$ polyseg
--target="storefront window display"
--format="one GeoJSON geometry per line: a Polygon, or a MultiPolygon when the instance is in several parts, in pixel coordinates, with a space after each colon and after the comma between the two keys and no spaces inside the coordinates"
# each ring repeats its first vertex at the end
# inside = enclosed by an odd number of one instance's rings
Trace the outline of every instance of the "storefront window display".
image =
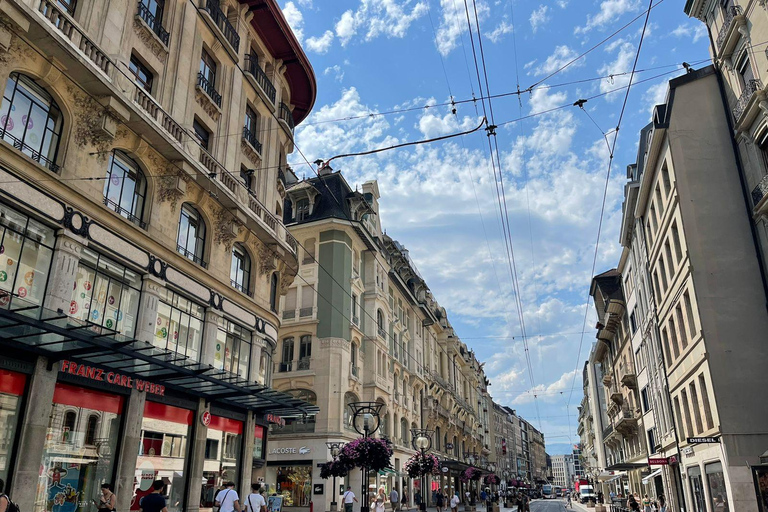
{"type": "Polygon", "coordinates": [[[41,304],[45,291],[52,258],[54,242],[54,231],[0,203],[0,307],[7,307],[13,295],[13,300],[37,305],[41,304]]]}
{"type": "Polygon", "coordinates": [[[265,428],[257,425],[255,428],[254,440],[253,453],[253,460],[264,460],[264,438],[265,428]]]}
{"type": "Polygon", "coordinates": [[[184,355],[194,361],[198,361],[203,329],[205,308],[167,289],[164,296],[158,303],[158,314],[155,329],[154,345],[160,348],[171,350],[179,354],[184,355]]]}
{"type": "Polygon", "coordinates": [[[711,509],[715,512],[724,512],[730,510],[724,476],[723,472],[722,463],[718,462],[705,465],[705,470],[711,503],[711,509]]]}
{"type": "Polygon", "coordinates": [[[237,324],[223,318],[219,319],[219,328],[217,332],[216,346],[216,350],[214,354],[214,367],[220,369],[236,374],[244,378],[248,378],[249,374],[249,367],[251,348],[251,332],[237,324]]]}
{"type": "Polygon", "coordinates": [[[697,465],[692,467],[688,468],[687,472],[690,483],[692,497],[693,511],[696,512],[707,512],[701,471],[697,465]]]}
{"type": "Polygon", "coordinates": [[[272,359],[271,348],[265,343],[261,351],[258,382],[266,386],[271,386],[272,372],[272,359]]]}
{"type": "Polygon", "coordinates": [[[283,466],[275,467],[276,471],[275,484],[270,484],[269,494],[276,493],[283,498],[283,507],[308,507],[311,499],[312,483],[312,469],[311,465],[302,465],[300,466],[283,466]]]}
{"type": "Polygon", "coordinates": [[[134,335],[141,285],[141,277],[129,269],[85,247],[80,260],[69,312],[72,317],[119,332],[130,337],[134,335]]]}
{"type": "Polygon", "coordinates": [[[35,511],[75,512],[95,510],[92,500],[98,499],[101,483],[113,483],[115,458],[124,401],[124,397],[100,391],[96,391],[57,382],[55,390],[43,454],[40,480],[35,503],[35,511]]]}
{"type": "Polygon", "coordinates": [[[180,512],[183,508],[183,501],[185,493],[185,481],[186,461],[189,460],[188,442],[190,438],[194,412],[190,410],[149,401],[146,400],[143,414],[141,440],[137,462],[134,493],[130,510],[139,510],[141,498],[152,492],[152,483],[159,479],[167,483],[164,493],[167,497],[167,507],[170,512],[180,512]]]}
{"type": "Polygon", "coordinates": [[[11,460],[20,417],[21,400],[26,386],[26,376],[19,373],[4,370],[0,370],[0,478],[7,483],[9,474],[11,460]]]}
{"type": "Polygon", "coordinates": [[[209,509],[213,507],[215,494],[225,482],[230,481],[238,482],[242,456],[243,422],[218,416],[212,414],[207,433],[202,491],[200,509],[209,509]]]}

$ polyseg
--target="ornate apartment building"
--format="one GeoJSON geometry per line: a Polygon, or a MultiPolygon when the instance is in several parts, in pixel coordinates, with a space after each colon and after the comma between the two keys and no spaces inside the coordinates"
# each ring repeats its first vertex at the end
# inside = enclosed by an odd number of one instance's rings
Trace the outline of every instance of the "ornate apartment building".
{"type": "MultiPolygon", "coordinates": [[[[411,500],[421,482],[408,479],[402,466],[414,452],[411,443],[411,428],[427,428],[433,431],[431,451],[439,457],[447,471],[427,481],[428,490],[451,486],[463,490],[459,477],[470,456],[494,461],[492,403],[482,365],[452,329],[445,310],[438,304],[403,246],[384,233],[379,214],[380,191],[375,181],[366,182],[358,189],[351,187],[340,173],[323,166],[316,177],[298,181],[289,176],[283,219],[300,246],[300,264],[296,278],[281,301],[282,322],[272,377],[276,389],[317,405],[321,412],[315,417],[287,421],[284,427],[273,426],[266,475],[270,490],[284,496],[283,506],[308,509],[310,500],[329,511],[334,496],[331,481],[326,481],[322,494],[311,495],[312,482],[320,482],[318,464],[332,459],[326,442],[350,442],[360,436],[352,427],[347,404],[361,400],[382,402],[381,424],[375,435],[389,438],[394,445],[393,470],[372,476],[368,486],[407,489],[411,500]]],[[[359,494],[361,474],[354,470],[339,487],[350,485],[359,494]]]]}
{"type": "Polygon", "coordinates": [[[293,128],[308,115],[316,95],[313,70],[274,0],[11,0],[0,3],[0,78],[5,92],[0,103],[0,345],[0,397],[4,409],[0,459],[0,475],[23,510],[85,510],[103,482],[115,484],[119,510],[135,510],[155,479],[164,480],[169,510],[211,510],[214,491],[228,479],[242,489],[264,474],[268,417],[313,416],[318,407],[270,389],[273,351],[278,342],[278,301],[298,272],[297,243],[282,223],[285,157],[293,150],[293,128]]]}

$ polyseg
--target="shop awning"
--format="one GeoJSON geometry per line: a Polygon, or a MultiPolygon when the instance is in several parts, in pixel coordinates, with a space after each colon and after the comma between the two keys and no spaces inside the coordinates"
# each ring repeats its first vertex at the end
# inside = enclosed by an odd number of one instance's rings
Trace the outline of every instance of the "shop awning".
{"type": "Polygon", "coordinates": [[[642,479],[642,484],[646,484],[652,479],[658,475],[662,472],[662,468],[658,468],[642,479]]]}
{"type": "Polygon", "coordinates": [[[605,483],[609,483],[617,480],[623,477],[624,475],[623,473],[614,476],[605,481],[605,483]]]}
{"type": "Polygon", "coordinates": [[[621,476],[621,474],[617,474],[613,472],[601,472],[598,476],[597,478],[598,482],[604,482],[613,481],[617,476],[621,476]]]}
{"type": "Polygon", "coordinates": [[[18,350],[43,356],[53,362],[67,360],[100,368],[159,385],[214,402],[263,413],[269,413],[284,417],[312,416],[318,414],[318,407],[231,373],[198,363],[173,351],[158,348],[150,343],[126,337],[108,329],[78,321],[64,314],[33,305],[27,305],[15,298],[10,305],[0,309],[0,349],[18,350]]]}
{"type": "Polygon", "coordinates": [[[643,468],[648,467],[647,462],[643,463],[637,463],[622,462],[611,465],[605,469],[611,471],[629,471],[643,468]]]}
{"type": "Polygon", "coordinates": [[[392,475],[394,476],[398,476],[401,474],[400,473],[391,468],[385,468],[383,469],[378,471],[378,474],[384,476],[392,475]]]}

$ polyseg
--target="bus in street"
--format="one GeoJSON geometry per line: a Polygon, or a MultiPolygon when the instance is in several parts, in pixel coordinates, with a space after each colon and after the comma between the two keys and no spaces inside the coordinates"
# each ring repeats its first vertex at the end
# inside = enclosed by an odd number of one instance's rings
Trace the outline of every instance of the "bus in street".
{"type": "Polygon", "coordinates": [[[543,500],[544,499],[554,499],[556,496],[555,490],[552,484],[544,484],[541,490],[543,500]]]}

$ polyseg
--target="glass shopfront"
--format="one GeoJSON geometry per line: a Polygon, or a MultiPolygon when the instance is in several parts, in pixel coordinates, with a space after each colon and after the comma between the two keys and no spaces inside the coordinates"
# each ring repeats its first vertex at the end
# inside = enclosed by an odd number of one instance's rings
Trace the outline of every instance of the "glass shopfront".
{"type": "MultiPolygon", "coordinates": [[[[203,479],[200,504],[201,510],[213,508],[215,495],[224,483],[229,481],[238,482],[242,456],[243,422],[218,416],[212,414],[207,433],[203,479]]],[[[241,494],[245,494],[245,490],[241,490],[241,494]]]]}
{"type": "Polygon", "coordinates": [[[269,483],[269,494],[278,493],[276,494],[283,497],[283,507],[308,507],[311,499],[312,483],[312,467],[310,463],[306,465],[274,466],[269,468],[267,479],[269,483]]]}
{"type": "Polygon", "coordinates": [[[12,300],[28,302],[37,305],[41,304],[45,291],[53,253],[54,241],[54,231],[30,218],[11,209],[0,203],[0,307],[6,307],[12,300]]]}
{"type": "Polygon", "coordinates": [[[167,289],[158,304],[158,312],[155,329],[154,345],[160,348],[171,350],[179,354],[184,355],[194,361],[199,360],[201,342],[202,338],[205,308],[167,289]]]}
{"type": "Polygon", "coordinates": [[[240,376],[247,379],[249,378],[249,366],[251,350],[251,346],[252,332],[239,325],[223,318],[219,319],[219,328],[217,332],[216,346],[216,350],[214,354],[214,367],[240,376]]]}
{"type": "Polygon", "coordinates": [[[711,508],[713,512],[725,512],[730,510],[727,491],[723,472],[722,463],[718,462],[705,465],[705,469],[711,504],[711,508]]]}
{"type": "Polygon", "coordinates": [[[0,369],[0,478],[7,484],[17,430],[20,418],[20,408],[26,385],[26,375],[0,369]]]}
{"type": "Polygon", "coordinates": [[[69,312],[72,317],[119,332],[131,338],[135,331],[141,284],[141,278],[138,274],[115,262],[89,249],[84,248],[79,264],[69,312]]]}
{"type": "Polygon", "coordinates": [[[34,510],[38,512],[95,512],[96,508],[92,500],[98,499],[101,483],[112,483],[124,397],[106,392],[92,390],[57,382],[55,390],[41,465],[41,473],[34,510]]]}
{"type": "Polygon", "coordinates": [[[256,425],[255,428],[254,438],[253,453],[253,457],[254,461],[264,459],[264,441],[265,427],[256,425]]]}
{"type": "Polygon", "coordinates": [[[688,468],[687,472],[692,496],[693,512],[707,512],[704,491],[702,477],[700,468],[697,465],[692,467],[688,468]]]}
{"type": "Polygon", "coordinates": [[[183,501],[185,494],[185,473],[189,450],[189,442],[194,414],[194,411],[150,401],[146,401],[143,414],[141,440],[137,462],[134,485],[134,494],[131,504],[130,510],[139,510],[141,498],[152,492],[152,483],[159,479],[167,483],[164,493],[167,498],[167,507],[170,512],[180,512],[183,508],[183,501]]]}

